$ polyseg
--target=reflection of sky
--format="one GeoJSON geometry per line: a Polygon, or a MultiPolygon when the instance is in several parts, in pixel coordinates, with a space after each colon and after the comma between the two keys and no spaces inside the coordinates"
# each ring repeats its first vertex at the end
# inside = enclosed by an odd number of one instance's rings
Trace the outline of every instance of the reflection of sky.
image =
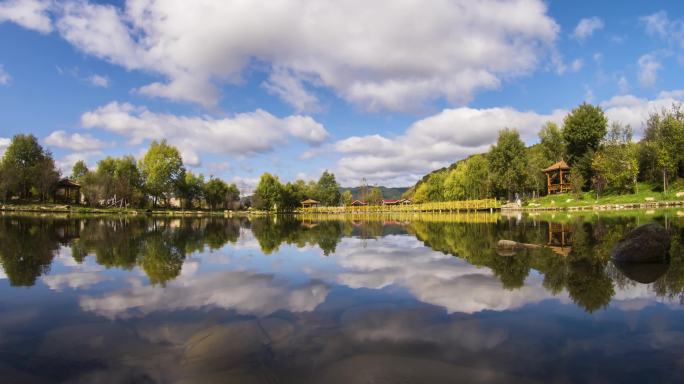
{"type": "Polygon", "coordinates": [[[318,246],[299,248],[284,243],[271,255],[263,255],[252,232],[243,230],[237,243],[186,257],[180,275],[162,286],[152,286],[142,270],[105,269],[90,255],[80,264],[75,262],[68,247],[61,247],[42,282],[29,289],[12,290],[4,286],[0,292],[3,314],[0,318],[0,350],[15,350],[33,365],[30,373],[15,371],[0,363],[2,382],[32,382],[31,375],[70,372],[70,382],[179,382],[265,382],[264,378],[307,377],[296,382],[352,383],[357,382],[451,382],[456,378],[469,382],[518,382],[524,377],[540,382],[564,381],[571,382],[676,382],[684,368],[680,360],[684,336],[684,311],[671,311],[679,306],[657,298],[650,285],[631,283],[616,289],[610,308],[590,314],[571,303],[565,290],[555,297],[542,286],[543,276],[532,270],[521,289],[506,290],[489,268],[474,266],[457,257],[433,251],[411,235],[392,235],[373,239],[343,238],[332,255],[324,256],[318,246]],[[639,368],[652,373],[645,377],[639,368]]]}

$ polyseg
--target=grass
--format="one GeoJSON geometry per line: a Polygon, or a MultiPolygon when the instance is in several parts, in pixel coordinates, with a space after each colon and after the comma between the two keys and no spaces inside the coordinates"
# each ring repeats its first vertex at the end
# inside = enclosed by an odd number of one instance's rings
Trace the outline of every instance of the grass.
{"type": "Polygon", "coordinates": [[[584,206],[616,204],[632,204],[636,203],[640,204],[666,201],[670,202],[675,201],[684,201],[684,196],[676,197],[677,192],[684,190],[684,188],[671,188],[667,194],[660,192],[654,190],[654,186],[644,183],[638,183],[638,193],[624,194],[620,194],[613,192],[605,192],[597,198],[595,191],[581,193],[579,197],[572,193],[549,195],[540,198],[530,199],[527,203],[527,207],[535,207],[538,203],[540,208],[557,207],[562,208],[584,206]]]}
{"type": "MultiPolygon", "coordinates": [[[[67,213],[90,214],[143,214],[148,213],[147,209],[141,208],[119,208],[97,207],[92,207],[80,205],[70,205],[45,202],[15,201],[0,204],[0,210],[4,211],[21,212],[67,213]]],[[[210,211],[208,210],[183,210],[176,208],[162,208],[159,207],[151,209],[151,213],[155,214],[174,215],[196,214],[207,215],[224,215],[225,211],[221,210],[210,211]]],[[[239,214],[244,212],[240,211],[234,213],[239,214]]]]}

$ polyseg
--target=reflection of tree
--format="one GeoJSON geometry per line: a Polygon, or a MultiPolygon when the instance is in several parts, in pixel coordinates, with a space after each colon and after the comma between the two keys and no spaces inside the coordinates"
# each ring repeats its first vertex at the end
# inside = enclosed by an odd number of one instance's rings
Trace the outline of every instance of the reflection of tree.
{"type": "Polygon", "coordinates": [[[337,245],[344,234],[350,232],[349,223],[341,221],[302,221],[290,216],[280,216],[276,218],[269,217],[257,218],[251,221],[251,226],[252,232],[257,239],[264,254],[269,254],[277,250],[282,243],[291,244],[301,247],[308,245],[315,245],[321,248],[325,256],[335,252],[337,245]]]}
{"type": "Polygon", "coordinates": [[[153,284],[163,284],[177,276],[180,272],[185,256],[190,253],[203,251],[205,245],[212,249],[219,249],[228,242],[235,242],[239,236],[241,220],[234,220],[185,218],[181,219],[133,217],[118,218],[56,219],[51,218],[8,217],[0,219],[0,261],[12,285],[34,285],[37,277],[48,272],[55,252],[61,243],[71,245],[71,254],[75,261],[82,263],[88,255],[93,255],[97,263],[108,268],[131,269],[138,265],[146,272],[153,284]]]}
{"type": "Polygon", "coordinates": [[[176,248],[162,232],[152,232],[146,236],[143,243],[140,257],[138,263],[146,273],[149,279],[152,284],[160,284],[164,286],[166,282],[175,278],[180,274],[185,256],[180,249],[176,248]]]}
{"type": "Polygon", "coordinates": [[[605,265],[601,263],[593,263],[587,260],[571,261],[567,281],[567,290],[572,300],[578,305],[591,312],[606,306],[610,303],[611,299],[614,294],[614,289],[612,281],[605,271],[605,265]]]}
{"type": "Polygon", "coordinates": [[[48,273],[54,256],[59,247],[59,238],[55,229],[55,220],[3,218],[0,222],[0,262],[12,286],[33,286],[38,276],[48,273]]]}

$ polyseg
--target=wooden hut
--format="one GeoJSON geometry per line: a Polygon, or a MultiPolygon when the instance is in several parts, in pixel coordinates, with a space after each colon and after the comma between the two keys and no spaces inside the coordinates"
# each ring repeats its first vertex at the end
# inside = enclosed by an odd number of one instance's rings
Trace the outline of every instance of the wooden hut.
{"type": "Polygon", "coordinates": [[[319,204],[319,202],[315,200],[311,199],[308,199],[301,202],[302,207],[305,208],[317,207],[319,204]]]}
{"type": "Polygon", "coordinates": [[[548,194],[561,193],[567,192],[572,190],[572,184],[568,182],[567,177],[571,168],[568,165],[564,160],[557,162],[542,171],[547,175],[547,190],[548,194]]]}
{"type": "Polygon", "coordinates": [[[72,180],[66,178],[60,180],[56,185],[54,196],[54,200],[67,203],[79,203],[81,198],[80,190],[81,188],[80,184],[72,180]]]}

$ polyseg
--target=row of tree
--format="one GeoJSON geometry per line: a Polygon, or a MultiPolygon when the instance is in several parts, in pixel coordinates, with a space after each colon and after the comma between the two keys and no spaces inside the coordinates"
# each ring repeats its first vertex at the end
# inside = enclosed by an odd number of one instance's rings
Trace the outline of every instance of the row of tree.
{"type": "MultiPolygon", "coordinates": [[[[202,174],[197,175],[186,169],[179,151],[165,141],[153,141],[142,159],[138,161],[132,156],[124,156],[119,158],[107,157],[99,161],[94,170],[89,170],[84,161],[77,161],[72,169],[71,179],[80,184],[84,202],[92,206],[142,207],[163,205],[168,206],[173,199],[179,199],[184,208],[207,207],[212,209],[223,208],[237,209],[240,199],[240,192],[235,184],[229,184],[220,179],[211,177],[206,181],[202,174]]],[[[7,200],[14,196],[24,200],[37,199],[43,201],[51,199],[61,175],[50,152],[41,146],[35,136],[18,134],[14,136],[0,163],[0,199],[7,200]]]]}
{"type": "MultiPolygon", "coordinates": [[[[264,210],[284,211],[290,212],[301,206],[301,202],[308,199],[316,200],[320,204],[326,206],[335,206],[340,204],[342,200],[342,193],[333,173],[324,170],[317,182],[313,181],[306,182],[300,179],[293,182],[282,183],[277,176],[267,173],[262,174],[252,199],[252,206],[257,209],[264,210]]],[[[345,193],[345,199],[350,198],[345,193]]]]}
{"type": "Polygon", "coordinates": [[[634,142],[632,128],[617,122],[609,123],[602,109],[598,106],[583,103],[565,116],[562,128],[551,122],[545,124],[539,132],[539,143],[526,148],[517,130],[507,128],[499,132],[498,140],[488,153],[475,155],[427,175],[405,194],[416,202],[476,199],[491,197],[503,197],[510,198],[516,194],[540,195],[546,192],[547,177],[542,170],[559,160],[566,160],[572,168],[568,181],[574,185],[576,191],[594,189],[598,194],[607,189],[615,193],[634,193],[639,181],[653,184],[655,188],[667,192],[671,182],[684,174],[684,112],[679,105],[651,114],[646,122],[646,127],[643,138],[638,142],[634,142]]]}

